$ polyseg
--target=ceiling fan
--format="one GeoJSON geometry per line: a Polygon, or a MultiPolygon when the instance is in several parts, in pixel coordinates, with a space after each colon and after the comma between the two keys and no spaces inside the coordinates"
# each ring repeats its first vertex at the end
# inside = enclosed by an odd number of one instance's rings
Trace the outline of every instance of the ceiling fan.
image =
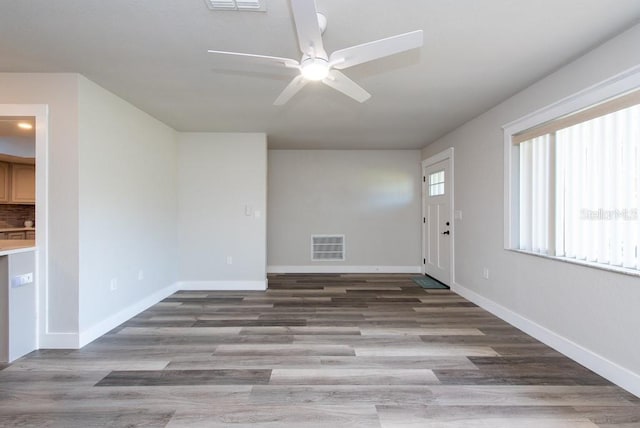
{"type": "Polygon", "coordinates": [[[279,64],[287,68],[299,69],[300,74],[294,78],[275,100],[274,105],[283,105],[288,101],[310,81],[319,81],[362,103],[371,97],[369,93],[356,83],[338,70],[340,70],[419,47],[423,45],[423,31],[419,30],[366,43],[335,51],[329,56],[324,49],[322,37],[327,21],[325,16],[317,12],[315,0],[291,0],[292,10],[302,57],[300,61],[294,59],[260,55],[212,50],[207,51],[213,54],[230,55],[279,64]]]}

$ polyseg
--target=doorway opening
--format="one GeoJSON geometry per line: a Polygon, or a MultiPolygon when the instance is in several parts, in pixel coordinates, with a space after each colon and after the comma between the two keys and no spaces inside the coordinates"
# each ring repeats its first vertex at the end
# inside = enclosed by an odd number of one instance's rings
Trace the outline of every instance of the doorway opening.
{"type": "Polygon", "coordinates": [[[23,233],[26,240],[34,239],[37,250],[35,254],[35,281],[36,301],[35,340],[36,350],[40,347],[40,336],[47,331],[48,285],[48,186],[47,182],[48,172],[48,106],[40,104],[0,104],[0,117],[10,128],[24,122],[24,131],[31,124],[31,133],[11,135],[17,138],[6,138],[1,146],[5,156],[0,160],[1,165],[7,164],[15,181],[10,192],[10,211],[19,212],[20,219],[25,230],[15,233],[23,233]],[[35,185],[35,196],[33,192],[33,185],[35,185]],[[29,209],[29,204],[34,206],[29,209]]]}

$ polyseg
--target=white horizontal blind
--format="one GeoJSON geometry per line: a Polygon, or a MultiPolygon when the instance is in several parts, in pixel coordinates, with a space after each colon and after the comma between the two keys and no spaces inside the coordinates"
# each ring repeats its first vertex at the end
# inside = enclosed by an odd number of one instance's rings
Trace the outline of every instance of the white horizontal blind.
{"type": "Polygon", "coordinates": [[[550,135],[548,134],[520,143],[520,205],[519,209],[520,217],[520,249],[540,253],[547,254],[549,249],[549,212],[550,182],[549,178],[550,166],[550,135]]]}
{"type": "Polygon", "coordinates": [[[640,106],[636,105],[557,131],[556,136],[557,160],[557,172],[556,251],[557,255],[601,264],[638,269],[639,223],[638,219],[640,176],[639,148],[640,144],[640,106]]]}

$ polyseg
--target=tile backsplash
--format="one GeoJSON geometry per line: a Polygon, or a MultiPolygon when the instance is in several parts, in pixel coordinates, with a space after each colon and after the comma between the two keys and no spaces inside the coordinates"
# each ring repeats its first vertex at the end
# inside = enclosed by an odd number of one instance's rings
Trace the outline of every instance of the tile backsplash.
{"type": "Polygon", "coordinates": [[[31,220],[35,222],[35,205],[22,205],[0,204],[0,228],[24,227],[24,220],[31,220]]]}

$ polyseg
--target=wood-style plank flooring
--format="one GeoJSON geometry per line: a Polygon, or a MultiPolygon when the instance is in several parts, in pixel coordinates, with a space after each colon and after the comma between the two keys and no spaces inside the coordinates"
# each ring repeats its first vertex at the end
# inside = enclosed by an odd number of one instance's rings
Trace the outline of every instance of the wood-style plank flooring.
{"type": "Polygon", "coordinates": [[[422,290],[405,275],[271,275],[267,292],[178,292],[80,350],[40,350],[0,369],[0,426],[95,427],[388,427],[533,427],[537,428],[640,427],[640,400],[448,290],[422,290]]]}

